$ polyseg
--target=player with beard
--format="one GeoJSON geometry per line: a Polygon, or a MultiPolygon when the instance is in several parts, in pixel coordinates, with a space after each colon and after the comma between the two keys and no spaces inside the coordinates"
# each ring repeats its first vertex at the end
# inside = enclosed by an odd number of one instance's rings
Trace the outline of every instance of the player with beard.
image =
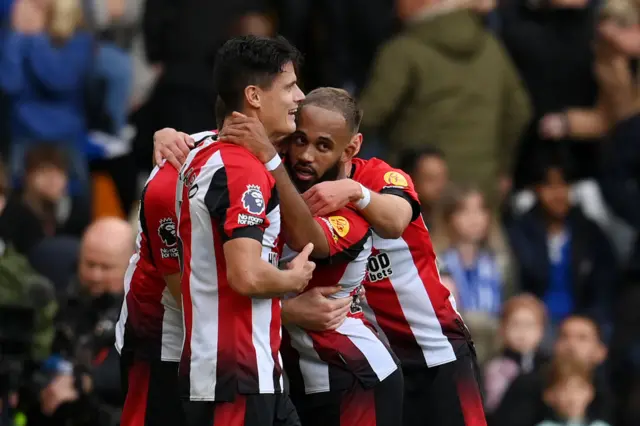
{"type": "MultiPolygon", "coordinates": [[[[435,254],[428,231],[420,214],[420,206],[411,180],[407,174],[377,159],[365,160],[353,159],[348,179],[321,182],[303,194],[305,204],[297,193],[291,191],[286,174],[274,172],[282,203],[288,206],[287,213],[302,235],[298,244],[306,240],[315,241],[315,236],[308,226],[314,215],[323,215],[348,204],[356,208],[374,228],[373,248],[365,284],[369,317],[385,335],[401,362],[405,379],[404,408],[404,425],[415,426],[429,425],[466,426],[486,425],[479,387],[475,353],[469,333],[455,307],[455,301],[440,281],[435,254]]],[[[339,310],[329,305],[326,298],[304,298],[304,294],[283,303],[283,314],[289,321],[306,323],[306,328],[335,328],[342,320],[339,310]]],[[[273,155],[274,147],[264,136],[260,123],[235,113],[225,130],[227,140],[242,144],[265,162],[273,155]]],[[[185,135],[166,128],[156,141],[155,154],[158,158],[166,157],[177,165],[191,142],[185,135]]],[[[310,170],[299,166],[297,173],[302,180],[307,180],[310,170]]]]}
{"type": "MultiPolygon", "coordinates": [[[[315,218],[305,233],[300,236],[298,225],[287,213],[282,213],[287,245],[282,258],[293,256],[309,235],[313,235],[314,249],[312,256],[318,265],[307,289],[330,285],[339,285],[340,291],[328,297],[335,300],[347,298],[352,301],[346,319],[333,330],[319,330],[314,327],[306,327],[306,321],[295,321],[283,313],[283,318],[286,328],[282,349],[284,364],[291,386],[291,395],[304,426],[325,425],[345,426],[358,425],[370,426],[397,425],[402,409],[402,375],[392,354],[365,319],[361,304],[361,285],[366,273],[367,260],[371,252],[371,232],[368,222],[352,207],[344,207],[315,218]]],[[[314,185],[325,180],[339,180],[347,177],[347,166],[360,149],[362,137],[358,132],[361,116],[354,100],[344,91],[338,89],[322,88],[312,91],[300,105],[297,120],[297,130],[283,142],[288,148],[284,169],[279,173],[288,173],[298,191],[306,191],[314,185]]],[[[290,194],[280,190],[283,211],[289,208],[290,194]]]]}

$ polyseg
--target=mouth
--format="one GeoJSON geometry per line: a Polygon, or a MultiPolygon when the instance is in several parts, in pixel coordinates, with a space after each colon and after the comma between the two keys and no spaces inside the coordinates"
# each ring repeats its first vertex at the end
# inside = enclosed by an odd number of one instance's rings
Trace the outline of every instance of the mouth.
{"type": "Polygon", "coordinates": [[[298,110],[297,106],[296,108],[289,110],[288,113],[289,116],[295,117],[296,114],[298,110]]]}
{"type": "Polygon", "coordinates": [[[294,171],[298,180],[305,181],[310,181],[314,179],[316,175],[314,170],[312,168],[308,167],[300,166],[296,166],[298,167],[294,167],[294,171]]]}

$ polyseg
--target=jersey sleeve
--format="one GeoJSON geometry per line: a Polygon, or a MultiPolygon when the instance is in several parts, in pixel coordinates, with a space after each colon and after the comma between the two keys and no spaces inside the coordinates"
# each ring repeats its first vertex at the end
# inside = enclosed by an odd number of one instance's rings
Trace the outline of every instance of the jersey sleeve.
{"type": "Polygon", "coordinates": [[[261,163],[249,154],[239,150],[229,150],[223,154],[224,166],[213,175],[207,192],[205,196],[205,203],[212,218],[217,220],[226,239],[243,238],[251,238],[261,242],[265,230],[268,226],[267,211],[270,203],[277,202],[277,197],[274,191],[274,181],[261,163]]]}
{"type": "Polygon", "coordinates": [[[411,221],[417,219],[421,212],[421,208],[417,194],[411,177],[403,171],[392,167],[386,163],[381,161],[370,160],[359,172],[355,174],[354,179],[364,186],[373,191],[383,194],[392,194],[405,199],[411,204],[412,210],[412,216],[411,221]]]}
{"type": "Polygon", "coordinates": [[[145,187],[144,192],[141,198],[140,215],[141,224],[149,242],[149,249],[156,269],[163,275],[170,275],[180,271],[178,253],[178,244],[176,230],[177,221],[175,211],[175,191],[177,176],[177,171],[172,167],[165,167],[158,170],[145,187]]]}
{"type": "Polygon", "coordinates": [[[317,217],[315,219],[321,226],[329,244],[330,251],[329,255],[332,260],[338,257],[347,260],[354,260],[362,250],[367,240],[371,234],[370,227],[367,221],[354,210],[347,208],[343,208],[327,216],[317,217]]]}

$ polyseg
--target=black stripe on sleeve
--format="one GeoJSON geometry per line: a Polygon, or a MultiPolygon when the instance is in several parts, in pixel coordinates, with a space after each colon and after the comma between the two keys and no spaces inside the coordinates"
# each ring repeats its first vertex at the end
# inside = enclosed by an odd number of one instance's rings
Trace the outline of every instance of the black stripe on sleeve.
{"type": "Polygon", "coordinates": [[[405,191],[401,189],[397,188],[384,188],[379,192],[382,194],[390,194],[398,196],[404,199],[409,202],[412,208],[412,212],[411,223],[415,220],[420,216],[421,212],[421,207],[419,202],[412,197],[405,191]]]}
{"type": "Polygon", "coordinates": [[[206,195],[205,193],[204,201],[211,216],[218,221],[220,232],[224,242],[237,238],[250,238],[262,243],[262,240],[264,231],[258,226],[247,226],[233,229],[231,237],[227,235],[224,229],[230,204],[230,198],[228,186],[228,179],[226,169],[223,167],[216,171],[212,177],[206,195]]]}
{"type": "Polygon", "coordinates": [[[318,265],[322,265],[341,264],[348,263],[355,260],[362,251],[366,242],[371,236],[372,231],[369,228],[366,233],[361,240],[358,241],[351,246],[327,258],[319,259],[313,259],[318,265]]]}

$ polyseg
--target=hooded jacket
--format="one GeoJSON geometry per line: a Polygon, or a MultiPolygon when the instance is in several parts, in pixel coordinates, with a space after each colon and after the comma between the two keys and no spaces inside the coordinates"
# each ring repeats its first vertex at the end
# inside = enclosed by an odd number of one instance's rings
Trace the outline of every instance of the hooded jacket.
{"type": "Polygon", "coordinates": [[[496,179],[500,173],[510,173],[512,152],[531,115],[529,99],[511,62],[502,46],[482,25],[480,19],[468,10],[461,9],[428,16],[408,25],[405,31],[384,45],[378,55],[370,80],[361,97],[361,106],[364,110],[363,130],[383,130],[389,143],[393,143],[394,153],[406,148],[419,148],[427,144],[438,146],[444,151],[454,181],[475,182],[490,196],[496,191],[496,179]]]}

